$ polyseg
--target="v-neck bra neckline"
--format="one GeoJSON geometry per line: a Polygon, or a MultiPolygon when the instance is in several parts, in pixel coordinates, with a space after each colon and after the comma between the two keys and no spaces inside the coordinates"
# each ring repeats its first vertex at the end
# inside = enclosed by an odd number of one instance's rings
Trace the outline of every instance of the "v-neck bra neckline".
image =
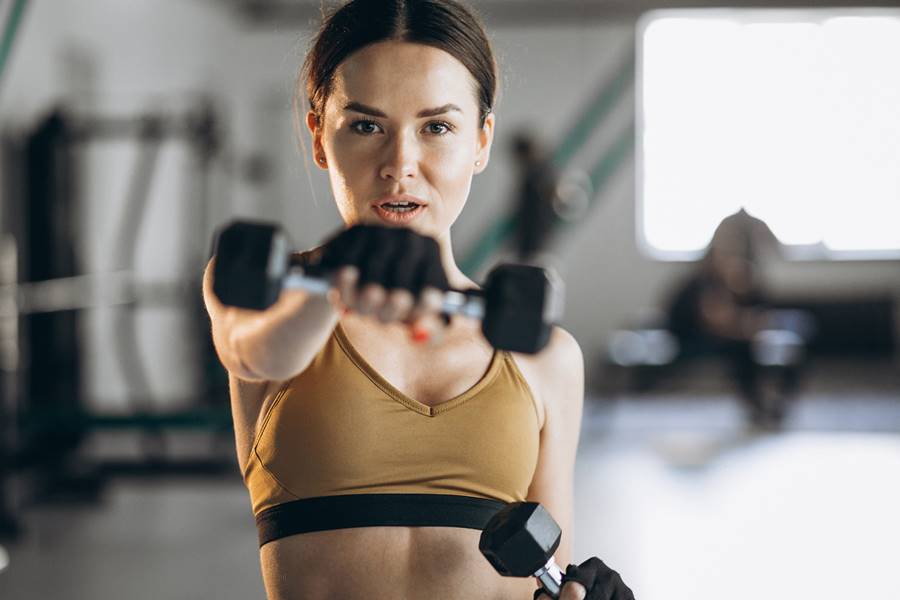
{"type": "Polygon", "coordinates": [[[378,387],[393,399],[410,409],[425,416],[433,417],[457,407],[461,405],[476,395],[492,382],[500,368],[502,360],[501,351],[494,349],[490,363],[484,375],[471,387],[457,396],[439,403],[433,406],[420,402],[406,395],[376,371],[351,343],[339,321],[334,331],[338,344],[351,361],[378,387]]]}

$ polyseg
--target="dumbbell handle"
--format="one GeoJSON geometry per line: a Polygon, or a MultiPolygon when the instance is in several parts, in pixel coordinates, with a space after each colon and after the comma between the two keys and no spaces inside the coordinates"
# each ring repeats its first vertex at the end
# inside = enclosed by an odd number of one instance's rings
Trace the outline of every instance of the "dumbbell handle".
{"type": "MultiPolygon", "coordinates": [[[[485,313],[485,305],[483,296],[479,290],[469,290],[464,292],[455,290],[448,290],[443,293],[441,313],[466,316],[481,320],[485,313]]],[[[332,282],[328,279],[306,275],[300,266],[292,266],[282,283],[282,289],[298,289],[306,291],[312,294],[322,296],[326,295],[333,286],[332,282]]]]}
{"type": "Polygon", "coordinates": [[[558,599],[561,592],[562,578],[562,573],[552,556],[547,563],[533,575],[539,579],[545,592],[554,600],[558,599]]]}

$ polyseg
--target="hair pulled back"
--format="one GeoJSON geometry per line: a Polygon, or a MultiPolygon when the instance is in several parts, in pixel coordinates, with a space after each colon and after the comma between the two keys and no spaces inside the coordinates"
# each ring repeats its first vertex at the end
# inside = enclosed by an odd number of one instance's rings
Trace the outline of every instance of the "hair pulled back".
{"type": "Polygon", "coordinates": [[[305,60],[301,74],[304,79],[310,108],[321,123],[326,102],[331,93],[334,74],[339,65],[351,54],[369,45],[384,41],[403,41],[427,45],[443,50],[461,62],[472,75],[476,83],[479,108],[479,123],[482,127],[486,118],[493,108],[497,85],[497,68],[490,43],[478,18],[466,7],[455,0],[351,0],[326,17],[305,60]]]}

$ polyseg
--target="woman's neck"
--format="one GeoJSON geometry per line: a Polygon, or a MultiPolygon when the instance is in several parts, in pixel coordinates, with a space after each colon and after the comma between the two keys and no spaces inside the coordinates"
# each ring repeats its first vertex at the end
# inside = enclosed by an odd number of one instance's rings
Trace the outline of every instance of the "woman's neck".
{"type": "Polygon", "coordinates": [[[453,253],[452,244],[449,230],[436,239],[439,245],[441,256],[441,260],[451,288],[455,289],[480,288],[478,284],[465,275],[457,265],[453,253]]]}

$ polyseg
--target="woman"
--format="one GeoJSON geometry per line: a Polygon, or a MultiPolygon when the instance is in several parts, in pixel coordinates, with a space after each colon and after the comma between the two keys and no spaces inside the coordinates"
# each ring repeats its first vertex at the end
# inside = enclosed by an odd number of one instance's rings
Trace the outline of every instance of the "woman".
{"type": "MultiPolygon", "coordinates": [[[[478,522],[507,502],[527,500],[543,503],[564,529],[556,560],[565,566],[571,555],[573,473],[583,396],[582,352],[572,336],[557,326],[545,351],[533,356],[494,351],[481,336],[478,322],[459,317],[446,324],[439,316],[441,289],[478,288],[455,264],[449,230],[465,204],[472,177],[487,167],[495,125],[496,66],[483,30],[470,11],[455,2],[360,0],[348,3],[324,21],[303,70],[310,107],[304,118],[311,134],[313,161],[328,172],[336,205],[347,227],[303,258],[333,269],[334,286],[327,298],[286,290],[274,307],[257,314],[221,305],[212,293],[211,268],[206,269],[204,292],[217,351],[229,373],[238,457],[259,526],[263,577],[269,598],[346,598],[523,599],[532,597],[535,580],[500,577],[478,551],[478,522]]],[[[585,588],[568,583],[565,593],[581,598],[585,588]]]]}

